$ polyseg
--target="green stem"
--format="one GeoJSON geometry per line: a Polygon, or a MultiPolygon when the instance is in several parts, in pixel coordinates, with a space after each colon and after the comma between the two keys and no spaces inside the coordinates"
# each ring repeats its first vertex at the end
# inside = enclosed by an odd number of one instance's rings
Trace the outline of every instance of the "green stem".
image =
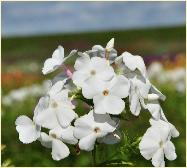
{"type": "Polygon", "coordinates": [[[125,166],[133,166],[133,163],[124,161],[125,160],[117,159],[112,159],[114,160],[109,160],[101,163],[101,164],[98,165],[101,166],[107,166],[111,165],[116,166],[114,165],[119,166],[121,166],[119,165],[123,166],[127,165],[125,166]]]}
{"type": "Polygon", "coordinates": [[[95,145],[93,150],[92,151],[92,166],[95,167],[96,165],[96,145],[95,145]]]}

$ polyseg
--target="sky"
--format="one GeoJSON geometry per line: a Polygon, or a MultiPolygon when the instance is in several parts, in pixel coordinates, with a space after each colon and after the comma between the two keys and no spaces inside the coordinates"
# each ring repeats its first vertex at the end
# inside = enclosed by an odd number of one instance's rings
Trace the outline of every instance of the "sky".
{"type": "Polygon", "coordinates": [[[181,25],[185,25],[185,2],[166,2],[135,2],[131,1],[127,2],[92,2],[70,2],[72,1],[66,2],[59,1],[53,2],[41,2],[7,2],[1,2],[2,16],[2,36],[18,36],[33,35],[42,34],[80,32],[112,30],[121,29],[127,29],[149,27],[170,26],[181,25]]]}

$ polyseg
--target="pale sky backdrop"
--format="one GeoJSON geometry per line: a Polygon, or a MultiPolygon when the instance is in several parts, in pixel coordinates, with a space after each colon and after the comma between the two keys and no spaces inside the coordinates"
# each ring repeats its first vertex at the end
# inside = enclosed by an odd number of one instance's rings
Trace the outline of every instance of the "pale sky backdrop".
{"type": "Polygon", "coordinates": [[[43,2],[2,2],[2,35],[5,36],[45,34],[58,33],[81,32],[122,29],[126,29],[148,27],[173,26],[178,25],[185,25],[185,2],[131,2],[71,2],[43,2]]]}

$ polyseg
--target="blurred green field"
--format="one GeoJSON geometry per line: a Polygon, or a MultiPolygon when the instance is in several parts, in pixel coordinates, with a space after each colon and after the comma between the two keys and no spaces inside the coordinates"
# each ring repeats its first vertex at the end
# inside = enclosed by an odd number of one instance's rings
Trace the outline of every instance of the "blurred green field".
{"type": "MultiPolygon", "coordinates": [[[[112,37],[116,38],[115,48],[121,53],[124,51],[128,51],[143,56],[156,55],[168,53],[185,53],[185,27],[164,28],[152,29],[133,30],[110,32],[87,33],[63,35],[37,36],[38,37],[18,37],[2,39],[2,75],[10,67],[19,64],[15,69],[20,70],[21,64],[26,64],[32,61],[37,62],[42,67],[42,63],[46,58],[51,56],[51,54],[59,44],[63,45],[67,52],[72,49],[77,48],[81,51],[89,49],[95,44],[105,45],[108,40],[112,37]]],[[[81,151],[80,155],[76,155],[74,147],[71,147],[72,153],[69,157],[58,162],[51,159],[51,150],[41,146],[40,142],[37,141],[31,144],[25,145],[20,142],[14,124],[17,117],[25,114],[31,117],[36,104],[39,98],[31,98],[19,103],[14,102],[12,106],[6,106],[2,105],[1,124],[2,132],[1,143],[7,146],[2,154],[1,163],[10,157],[14,166],[78,166],[91,166],[91,152],[85,152],[81,151]]],[[[185,92],[181,93],[177,92],[173,89],[166,86],[162,87],[156,85],[167,97],[166,101],[161,103],[166,116],[170,122],[174,124],[181,134],[178,138],[172,140],[176,146],[177,159],[174,161],[166,161],[166,166],[181,167],[186,165],[186,101],[186,97],[185,92]]],[[[149,126],[149,122],[150,114],[146,111],[142,111],[141,115],[137,118],[129,114],[128,113],[129,121],[121,122],[121,128],[133,142],[133,137],[138,137],[143,135],[143,134],[149,126]]],[[[105,161],[113,155],[120,155],[120,144],[115,145],[106,145],[98,146],[97,155],[97,162],[98,164],[105,161]]],[[[135,154],[127,158],[124,155],[123,157],[134,164],[134,166],[152,166],[150,161],[146,161],[139,153],[133,153],[135,154]]],[[[39,75],[41,79],[36,81],[33,80],[33,83],[38,83],[47,78],[51,77],[51,75],[46,77],[41,75],[41,73],[38,69],[33,75],[39,75]]],[[[76,110],[79,114],[83,114],[87,112],[80,101],[79,106],[76,110]]],[[[2,100],[5,93],[9,92],[10,88],[7,89],[7,85],[2,85],[2,100]]],[[[70,61],[70,66],[72,61],[70,61]]]]}
{"type": "Polygon", "coordinates": [[[125,51],[128,51],[142,56],[149,55],[159,55],[165,53],[174,53],[185,52],[185,46],[186,48],[185,39],[186,35],[185,30],[185,26],[180,26],[182,27],[162,28],[143,29],[120,31],[100,32],[90,33],[68,34],[63,34],[39,36],[24,37],[4,38],[2,40],[2,62],[12,63],[16,61],[30,61],[28,60],[42,61],[49,57],[54,50],[59,44],[63,45],[65,49],[69,50],[76,49],[82,50],[86,50],[90,49],[93,45],[98,44],[105,46],[108,41],[113,37],[115,38],[115,47],[119,54],[125,51]]]}

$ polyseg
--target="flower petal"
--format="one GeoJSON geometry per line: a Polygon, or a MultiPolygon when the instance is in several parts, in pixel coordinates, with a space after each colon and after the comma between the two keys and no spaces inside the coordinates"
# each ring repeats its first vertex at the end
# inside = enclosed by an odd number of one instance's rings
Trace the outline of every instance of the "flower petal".
{"type": "Polygon", "coordinates": [[[112,79],[114,77],[115,73],[113,68],[108,66],[107,68],[101,71],[100,72],[98,68],[97,70],[99,71],[97,74],[97,78],[103,81],[107,81],[112,79]]]}
{"type": "Polygon", "coordinates": [[[84,86],[82,88],[82,93],[84,97],[88,99],[92,99],[95,95],[99,94],[104,88],[105,87],[105,83],[103,81],[99,80],[95,79],[97,78],[93,78],[88,80],[87,81],[85,85],[84,83],[84,86]]]}
{"type": "Polygon", "coordinates": [[[77,119],[76,120],[74,124],[75,125],[74,132],[74,136],[79,139],[83,138],[83,137],[87,136],[92,133],[93,133],[93,128],[91,128],[95,125],[94,124],[93,112],[92,111],[87,114],[77,119]]]}
{"type": "Polygon", "coordinates": [[[52,58],[56,59],[60,61],[61,60],[62,61],[64,57],[64,48],[63,47],[59,45],[57,49],[53,52],[52,57],[52,58]]]}
{"type": "Polygon", "coordinates": [[[52,58],[48,58],[44,63],[44,66],[42,70],[43,74],[45,75],[52,72],[58,68],[63,63],[64,55],[64,48],[61,46],[59,46],[53,53],[52,58]]]}
{"type": "Polygon", "coordinates": [[[131,80],[133,86],[136,87],[139,93],[142,97],[146,99],[148,98],[148,94],[151,86],[151,83],[146,79],[142,77],[144,76],[138,75],[136,76],[132,79],[131,80]]]}
{"type": "Polygon", "coordinates": [[[171,136],[174,137],[174,138],[179,136],[180,135],[178,130],[177,130],[173,124],[169,123],[170,124],[171,132],[171,136]]]}
{"type": "Polygon", "coordinates": [[[137,68],[141,73],[144,77],[147,77],[147,74],[145,64],[143,59],[141,59],[143,58],[139,56],[135,56],[127,52],[125,52],[121,55],[123,55],[123,61],[128,68],[132,71],[135,71],[136,69],[137,68]]]}
{"type": "Polygon", "coordinates": [[[72,109],[68,108],[66,108],[62,106],[62,109],[60,106],[56,111],[57,121],[58,119],[59,123],[62,127],[66,127],[70,125],[72,120],[75,119],[76,115],[74,111],[72,109]]]}
{"type": "Polygon", "coordinates": [[[22,115],[18,117],[15,122],[16,125],[29,126],[33,124],[32,120],[28,117],[24,115],[22,115]]]}
{"type": "Polygon", "coordinates": [[[44,132],[41,132],[40,138],[38,139],[44,147],[48,148],[52,148],[52,138],[48,137],[50,136],[48,135],[44,132]]]}
{"type": "Polygon", "coordinates": [[[70,144],[74,144],[78,143],[78,140],[74,137],[73,130],[74,132],[74,127],[72,126],[70,126],[64,129],[62,129],[61,133],[61,137],[64,143],[65,142],[70,144]]]}
{"type": "Polygon", "coordinates": [[[48,107],[49,97],[47,96],[43,97],[40,98],[38,103],[34,110],[34,115],[33,120],[35,121],[36,116],[37,118],[38,113],[39,113],[44,110],[48,107]]]}
{"type": "Polygon", "coordinates": [[[108,96],[106,96],[104,100],[104,106],[105,112],[109,113],[110,114],[116,115],[119,114],[124,110],[125,106],[125,102],[120,98],[116,96],[110,95],[108,96]]]}
{"type": "Polygon", "coordinates": [[[157,132],[152,128],[148,128],[145,134],[144,134],[142,139],[139,145],[140,152],[143,157],[148,160],[152,158],[155,152],[158,150],[159,146],[160,139],[159,138],[157,135],[157,132]]]}
{"type": "Polygon", "coordinates": [[[90,77],[88,72],[86,71],[81,70],[79,71],[75,71],[73,74],[72,79],[74,84],[80,87],[83,87],[86,80],[90,78],[88,77],[90,77]]]}
{"type": "Polygon", "coordinates": [[[70,152],[68,147],[61,141],[57,139],[53,139],[52,142],[52,157],[53,159],[58,161],[65,158],[65,157],[69,156],[70,152]]]}
{"type": "Polygon", "coordinates": [[[152,158],[152,162],[153,166],[157,167],[161,167],[165,166],[164,159],[164,153],[162,148],[160,148],[160,150],[159,148],[155,154],[154,154],[152,158]]]}
{"type": "Polygon", "coordinates": [[[76,59],[74,66],[75,70],[82,70],[88,67],[90,63],[90,58],[88,54],[84,53],[78,52],[79,55],[82,55],[76,59]]]}
{"type": "Polygon", "coordinates": [[[158,101],[156,100],[154,101],[149,101],[146,106],[149,111],[154,119],[158,120],[159,118],[160,120],[160,115],[161,107],[158,101]]]}
{"type": "Polygon", "coordinates": [[[130,84],[129,80],[125,77],[121,75],[120,75],[116,77],[115,76],[113,83],[113,87],[112,85],[111,92],[112,94],[117,96],[121,98],[124,98],[128,96],[129,94],[130,84]]]}
{"type": "Polygon", "coordinates": [[[27,143],[31,143],[37,139],[38,137],[39,139],[40,133],[40,127],[36,126],[32,121],[31,119],[26,116],[20,116],[16,119],[15,123],[16,125],[16,129],[19,134],[19,137],[20,141],[27,144],[27,143]]]}
{"type": "Polygon", "coordinates": [[[104,48],[100,45],[94,45],[92,48],[92,50],[97,51],[103,51],[104,53],[104,48]]]}
{"type": "Polygon", "coordinates": [[[169,123],[163,112],[162,108],[161,110],[161,120],[168,122],[170,126],[171,134],[172,137],[178,137],[179,136],[179,132],[178,131],[173,124],[169,123]]]}
{"type": "Polygon", "coordinates": [[[91,60],[92,69],[96,71],[96,74],[97,78],[101,79],[99,80],[105,80],[103,81],[109,80],[113,77],[115,73],[114,72],[113,68],[109,65],[106,59],[98,57],[92,57],[91,60]]]}
{"type": "Polygon", "coordinates": [[[89,135],[92,133],[93,133],[93,129],[92,129],[88,127],[87,126],[87,125],[83,123],[79,124],[82,126],[75,126],[74,132],[74,136],[79,139],[80,139],[89,135]]]}
{"type": "Polygon", "coordinates": [[[81,140],[80,138],[79,144],[79,148],[83,150],[90,151],[94,149],[94,147],[96,139],[96,135],[97,134],[93,133],[89,135],[85,137],[84,136],[81,140]]]}
{"type": "Polygon", "coordinates": [[[103,95],[99,94],[93,97],[94,107],[94,112],[98,114],[106,114],[106,112],[104,106],[104,99],[105,97],[103,95]]]}
{"type": "Polygon", "coordinates": [[[155,129],[163,142],[164,142],[168,139],[171,129],[170,131],[170,127],[169,123],[161,120],[158,120],[150,119],[150,123],[154,129],[155,129]]]}
{"type": "Polygon", "coordinates": [[[48,93],[51,97],[54,96],[62,90],[65,83],[67,79],[68,78],[64,79],[63,81],[59,81],[54,84],[51,88],[48,93]]]}
{"type": "Polygon", "coordinates": [[[164,121],[168,122],[168,121],[161,107],[161,114],[160,119],[164,121]]]}
{"type": "Polygon", "coordinates": [[[42,73],[45,75],[50,73],[54,71],[60,67],[61,65],[61,64],[58,60],[50,58],[46,60],[44,64],[44,66],[42,70],[42,73]]]}
{"type": "Polygon", "coordinates": [[[131,87],[131,92],[129,98],[130,106],[130,110],[133,115],[138,116],[140,112],[141,108],[141,107],[140,103],[139,98],[134,89],[132,88],[131,87]]]}
{"type": "Polygon", "coordinates": [[[164,151],[165,155],[168,160],[174,160],[178,157],[177,156],[175,152],[175,148],[174,144],[170,141],[167,141],[164,146],[164,151]]]}
{"type": "Polygon", "coordinates": [[[157,94],[158,95],[160,99],[164,101],[166,98],[166,96],[161,93],[153,84],[150,89],[151,92],[157,94]]]}
{"type": "Polygon", "coordinates": [[[52,129],[58,126],[59,126],[56,116],[55,111],[53,109],[49,108],[45,110],[40,112],[40,114],[39,112],[36,118],[35,117],[35,122],[39,125],[40,125],[45,128],[52,129]]]}

